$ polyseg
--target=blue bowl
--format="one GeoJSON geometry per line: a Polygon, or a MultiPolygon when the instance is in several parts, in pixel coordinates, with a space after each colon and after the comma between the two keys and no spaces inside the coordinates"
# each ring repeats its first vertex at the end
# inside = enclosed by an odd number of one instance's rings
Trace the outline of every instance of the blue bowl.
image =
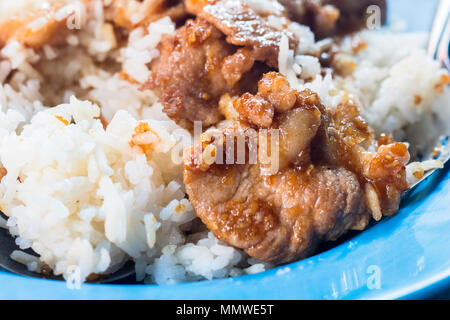
{"type": "MultiPolygon", "coordinates": [[[[0,270],[0,299],[224,299],[228,300],[239,299],[377,299],[422,298],[450,286],[450,174],[448,165],[409,193],[403,200],[400,210],[396,216],[385,219],[376,225],[333,248],[307,259],[258,274],[226,279],[164,286],[119,284],[108,285],[86,284],[79,290],[68,290],[63,282],[23,277],[0,270]]],[[[396,0],[389,2],[389,22],[399,18],[406,20],[410,31],[424,31],[430,28],[436,1],[426,1],[396,0]]]]}

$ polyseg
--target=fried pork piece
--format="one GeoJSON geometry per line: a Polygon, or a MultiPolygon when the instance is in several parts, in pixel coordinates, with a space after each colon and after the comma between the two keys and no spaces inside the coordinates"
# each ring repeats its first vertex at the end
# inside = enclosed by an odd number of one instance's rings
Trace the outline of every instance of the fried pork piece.
{"type": "Polygon", "coordinates": [[[392,137],[381,140],[377,143],[377,152],[366,152],[369,148],[375,144],[372,133],[368,125],[360,115],[358,108],[352,101],[347,101],[338,106],[335,112],[331,113],[323,111],[323,121],[316,138],[313,142],[313,160],[317,163],[324,163],[343,166],[356,173],[366,181],[365,186],[369,199],[369,207],[375,219],[379,220],[382,215],[390,216],[397,212],[402,193],[409,188],[406,178],[405,166],[409,161],[410,157],[405,144],[395,142],[392,137]]]}
{"type": "Polygon", "coordinates": [[[218,107],[218,103],[222,94],[238,95],[251,90],[265,71],[278,67],[278,60],[279,42],[283,33],[273,28],[261,17],[240,1],[227,0],[208,3],[204,1],[185,1],[188,12],[197,14],[196,20],[188,20],[185,25],[177,30],[175,35],[166,37],[160,45],[160,56],[151,66],[152,75],[144,88],[158,88],[161,92],[161,100],[164,106],[164,111],[173,119],[185,127],[191,127],[193,121],[202,121],[206,127],[215,124],[223,118],[218,107]]]}
{"type": "Polygon", "coordinates": [[[198,16],[210,22],[226,35],[227,42],[237,46],[243,46],[247,48],[247,51],[251,52],[255,60],[266,62],[270,67],[278,68],[278,59],[279,45],[283,32],[274,28],[262,17],[241,1],[233,0],[222,0],[212,4],[204,6],[200,12],[198,12],[198,16]]]}
{"type": "Polygon", "coordinates": [[[356,1],[352,0],[279,0],[280,3],[285,6],[287,12],[292,20],[310,26],[318,38],[321,38],[351,32],[366,27],[366,20],[368,15],[367,8],[372,5],[376,5],[380,7],[381,11],[381,22],[384,23],[386,18],[386,0],[360,0],[356,1]]]}
{"type": "Polygon", "coordinates": [[[223,34],[208,22],[200,19],[186,21],[185,25],[177,30],[175,35],[166,37],[160,45],[160,58],[155,61],[151,67],[152,73],[150,78],[145,87],[150,88],[159,88],[161,92],[160,99],[168,116],[187,127],[195,121],[202,121],[205,126],[214,124],[221,120],[221,115],[217,107],[220,96],[228,92],[234,92],[233,87],[228,84],[222,73],[225,58],[233,54],[234,48],[225,42],[223,34]]]}
{"type": "Polygon", "coordinates": [[[159,88],[161,92],[160,99],[168,116],[175,120],[182,125],[189,128],[194,121],[202,121],[205,126],[213,125],[223,119],[218,107],[218,103],[221,96],[226,93],[236,95],[251,89],[251,88],[268,68],[261,64],[255,64],[257,60],[265,60],[251,49],[243,48],[238,49],[225,40],[225,35],[209,22],[199,17],[195,20],[188,20],[184,26],[178,29],[174,35],[164,38],[159,46],[160,56],[151,66],[152,73],[144,88],[159,88]]]}
{"type": "Polygon", "coordinates": [[[300,92],[290,89],[284,77],[276,73],[269,73],[261,80],[258,93],[254,96],[244,95],[235,102],[236,109],[240,114],[240,120],[228,127],[205,133],[199,141],[185,153],[184,180],[189,198],[197,214],[207,226],[219,239],[244,250],[253,257],[276,264],[289,262],[312,254],[321,241],[335,240],[350,229],[364,229],[372,215],[378,220],[382,214],[391,215],[397,210],[401,194],[407,189],[405,166],[410,157],[405,146],[392,140],[383,140],[384,145],[378,145],[368,127],[350,101],[341,104],[335,112],[324,108],[316,94],[308,90],[300,92]],[[278,150],[269,147],[270,161],[262,160],[251,162],[251,151],[272,145],[271,137],[276,131],[269,131],[269,139],[264,139],[263,131],[256,132],[262,123],[266,129],[268,115],[264,113],[248,114],[254,108],[255,100],[262,104],[271,105],[273,112],[270,129],[278,129],[279,139],[278,150]],[[245,162],[225,162],[226,155],[242,156],[242,150],[238,149],[240,137],[244,139],[246,151],[245,162]],[[274,165],[278,161],[278,170],[273,171],[274,165]],[[368,151],[369,146],[377,151],[368,151]],[[295,99],[289,98],[295,93],[295,99]]]}
{"type": "MultiPolygon", "coordinates": [[[[244,47],[245,53],[253,59],[250,65],[255,61],[261,61],[267,63],[270,67],[277,68],[278,64],[279,43],[283,34],[289,37],[291,46],[295,48],[296,42],[288,30],[279,30],[272,26],[263,15],[257,13],[243,1],[239,0],[219,0],[215,1],[201,0],[186,0],[185,4],[188,11],[209,22],[226,35],[227,42],[236,46],[244,47]]],[[[285,15],[284,10],[278,15],[285,15]]]]}
{"type": "MultiPolygon", "coordinates": [[[[15,0],[13,1],[0,1],[0,47],[4,46],[9,40],[13,38],[23,44],[34,48],[41,47],[47,44],[54,45],[62,43],[67,35],[71,31],[67,24],[67,16],[62,12],[58,12],[73,1],[67,0],[15,0]]],[[[82,0],[83,4],[88,4],[92,0],[82,0]]],[[[72,10],[69,14],[75,14],[76,12],[72,10]]]]}

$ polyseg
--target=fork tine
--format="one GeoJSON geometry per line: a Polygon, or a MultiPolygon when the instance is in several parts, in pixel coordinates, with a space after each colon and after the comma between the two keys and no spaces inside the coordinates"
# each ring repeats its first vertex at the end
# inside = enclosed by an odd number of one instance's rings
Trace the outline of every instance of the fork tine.
{"type": "Polygon", "coordinates": [[[448,25],[449,16],[450,10],[450,0],[440,0],[437,8],[435,17],[430,35],[428,47],[428,53],[434,58],[435,58],[443,36],[445,37],[446,29],[447,31],[446,25],[448,25]]]}
{"type": "Polygon", "coordinates": [[[449,54],[450,34],[450,19],[447,19],[447,24],[444,30],[444,32],[437,50],[437,59],[442,62],[442,63],[450,72],[450,61],[449,54]]]}

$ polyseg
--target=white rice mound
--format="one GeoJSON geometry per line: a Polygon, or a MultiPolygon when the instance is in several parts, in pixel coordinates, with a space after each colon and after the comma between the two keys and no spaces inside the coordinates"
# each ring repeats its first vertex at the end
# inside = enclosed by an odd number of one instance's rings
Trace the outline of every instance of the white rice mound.
{"type": "Polygon", "coordinates": [[[118,48],[109,24],[105,23],[102,1],[94,1],[85,10],[88,15],[79,33],[70,35],[64,48],[47,47],[40,52],[23,47],[19,42],[12,40],[0,52],[0,161],[7,173],[0,184],[0,205],[8,220],[0,219],[0,227],[8,228],[22,251],[31,248],[39,257],[17,250],[10,257],[27,265],[30,270],[39,272],[50,267],[56,275],[63,275],[70,288],[77,288],[92,274],[108,274],[118,269],[128,260],[135,261],[137,281],[163,284],[222,277],[264,271],[267,265],[251,259],[243,253],[216,240],[196,218],[182,186],[182,148],[193,142],[190,134],[168,119],[152,92],[138,90],[148,75],[147,63],[160,54],[156,48],[163,34],[174,32],[174,26],[169,18],[164,18],[150,25],[147,30],[140,28],[132,31],[127,48],[118,48]],[[139,135],[134,134],[142,119],[148,124],[149,132],[139,135]],[[99,115],[110,124],[104,130],[99,115]],[[148,153],[143,153],[139,144],[147,146],[148,153]],[[123,71],[133,82],[123,79],[123,71]]]}
{"type": "MultiPolygon", "coordinates": [[[[111,273],[119,268],[129,259],[135,260],[139,280],[143,280],[148,272],[157,283],[170,283],[192,279],[208,279],[246,272],[231,269],[245,257],[236,250],[220,243],[211,235],[194,243],[185,244],[186,240],[182,227],[196,218],[192,208],[185,196],[180,179],[182,145],[177,144],[177,136],[186,138],[191,135],[169,121],[145,121],[150,131],[136,134],[136,129],[145,124],[136,120],[126,111],[118,111],[105,130],[99,118],[100,110],[98,106],[72,97],[69,105],[65,104],[37,113],[19,134],[13,132],[3,138],[0,147],[0,160],[7,172],[0,184],[0,207],[9,217],[7,226],[21,250],[30,248],[41,257],[38,264],[35,257],[26,262],[31,270],[38,271],[44,265],[49,266],[56,275],[63,275],[70,287],[78,287],[91,274],[111,273]],[[144,153],[145,148],[151,148],[150,153],[144,153]],[[178,179],[170,180],[175,175],[178,179]]],[[[12,257],[24,262],[24,255],[16,252],[12,257]]]]}
{"type": "Polygon", "coordinates": [[[31,248],[40,256],[41,262],[51,267],[57,275],[61,274],[68,280],[78,276],[77,282],[83,281],[92,273],[104,273],[117,268],[129,257],[137,259],[155,247],[158,229],[164,230],[164,235],[176,243],[183,239],[178,229],[179,225],[192,220],[194,215],[179,182],[172,180],[165,184],[164,174],[172,175],[178,168],[170,165],[170,152],[175,143],[171,134],[175,126],[150,125],[152,136],[144,133],[132,138],[139,123],[125,111],[119,111],[105,130],[98,119],[100,108],[88,102],[82,102],[72,98],[70,103],[37,113],[18,135],[14,132],[3,138],[0,148],[1,161],[8,174],[1,180],[1,209],[9,215],[7,226],[21,249],[31,248]],[[152,143],[153,155],[159,162],[148,159],[136,145],[132,145],[131,140],[141,143],[152,143]]]}
{"type": "MultiPolygon", "coordinates": [[[[298,31],[297,36],[304,40],[305,48],[298,47],[294,50],[289,50],[287,36],[281,41],[279,60],[280,72],[286,75],[292,87],[301,90],[306,88],[318,93],[323,103],[329,108],[333,109],[342,101],[349,98],[355,101],[360,108],[360,112],[377,134],[391,133],[397,141],[403,141],[408,145],[411,155],[426,162],[416,162],[407,167],[407,181],[413,185],[424,172],[442,167],[442,162],[432,156],[434,150],[438,149],[443,138],[450,135],[450,107],[450,88],[445,84],[450,73],[444,69],[425,52],[427,33],[399,33],[386,29],[371,31],[366,30],[346,37],[340,42],[336,59],[350,70],[348,75],[332,75],[331,71],[322,75],[316,58],[304,55],[331,44],[330,38],[315,43],[314,36],[307,28],[291,23],[290,28],[298,31]],[[363,44],[362,48],[355,50],[355,43],[363,44]]],[[[449,146],[446,146],[441,155],[448,154],[449,146]]]]}
{"type": "MultiPolygon", "coordinates": [[[[367,44],[367,49],[360,50],[352,59],[357,66],[351,77],[338,81],[340,86],[355,97],[362,107],[364,117],[378,133],[385,132],[393,133],[398,140],[404,140],[414,144],[415,148],[422,150],[431,144],[436,137],[444,131],[449,134],[448,121],[450,114],[448,107],[450,99],[450,91],[447,86],[440,85],[448,72],[426,54],[425,49],[428,35],[421,33],[400,34],[387,31],[372,32],[364,31],[357,36],[367,44]]],[[[352,53],[352,38],[347,38],[342,45],[344,55],[352,53]]]]}
{"type": "Polygon", "coordinates": [[[347,37],[342,44],[342,59],[347,59],[356,64],[352,76],[336,79],[336,88],[350,95],[362,107],[361,113],[377,134],[386,133],[391,133],[397,141],[404,141],[409,147],[409,151],[414,158],[420,160],[407,165],[407,180],[412,185],[418,181],[425,172],[443,167],[441,160],[448,153],[449,145],[442,149],[440,145],[442,139],[450,134],[450,128],[448,120],[450,116],[450,91],[448,86],[443,83],[449,74],[440,64],[427,55],[425,48],[428,37],[425,33],[396,33],[389,30],[363,31],[353,37],[347,37]],[[355,54],[353,49],[354,41],[365,43],[366,47],[355,54]],[[440,155],[436,150],[441,149],[440,155]]]}
{"type": "MultiPolygon", "coordinates": [[[[104,6],[108,1],[95,0],[81,10],[86,16],[79,31],[68,36],[67,45],[57,48],[47,46],[38,51],[23,47],[19,42],[13,40],[0,50],[0,162],[8,174],[0,181],[0,209],[9,219],[0,218],[0,227],[9,229],[21,250],[14,251],[11,258],[27,265],[30,270],[37,271],[50,267],[56,275],[63,275],[70,288],[78,288],[92,274],[112,273],[129,260],[135,261],[137,280],[147,283],[169,284],[187,281],[220,278],[264,271],[271,266],[249,258],[246,254],[219,241],[196,219],[182,184],[181,150],[193,141],[189,133],[167,118],[154,92],[138,90],[149,75],[147,64],[160,55],[156,47],[163,36],[174,32],[175,28],[169,18],[164,18],[145,28],[137,28],[131,32],[126,47],[119,47],[111,24],[105,22],[104,6]],[[20,251],[32,248],[38,257],[20,251]],[[105,128],[101,120],[109,123],[105,128]]],[[[254,9],[268,14],[267,21],[277,28],[287,25],[290,32],[300,39],[297,49],[289,50],[287,36],[280,44],[279,66],[293,87],[300,90],[307,88],[317,92],[325,105],[333,109],[348,94],[360,104],[362,113],[377,133],[392,132],[396,138],[410,144],[413,153],[434,145],[450,116],[449,108],[450,94],[448,89],[436,90],[435,86],[444,72],[423,52],[426,36],[392,34],[387,31],[365,31],[356,35],[367,43],[367,48],[353,53],[351,37],[344,39],[340,46],[342,61],[356,64],[353,73],[344,77],[333,76],[330,71],[322,75],[319,60],[310,55],[332,44],[330,38],[316,42],[310,28],[280,18],[278,2],[246,0],[254,9]],[[385,46],[387,36],[391,46],[385,46]]],[[[417,173],[440,167],[440,161],[410,163],[407,169],[409,182],[417,181],[417,173]]]]}

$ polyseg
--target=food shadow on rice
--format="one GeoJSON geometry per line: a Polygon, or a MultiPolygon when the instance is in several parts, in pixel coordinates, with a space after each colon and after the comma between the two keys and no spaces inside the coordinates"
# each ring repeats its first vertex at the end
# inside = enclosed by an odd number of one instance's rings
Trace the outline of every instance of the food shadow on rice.
{"type": "MultiPolygon", "coordinates": [[[[38,257],[32,249],[21,250],[15,242],[16,238],[12,237],[8,230],[0,228],[0,270],[2,268],[10,272],[20,275],[38,278],[61,281],[65,281],[62,276],[55,276],[53,272],[47,273],[39,273],[28,270],[26,265],[13,260],[11,257],[12,251],[19,250],[33,256],[38,257]]],[[[106,275],[94,275],[85,282],[90,283],[110,283],[133,284],[137,284],[134,272],[134,264],[130,261],[128,261],[114,273],[106,275]]],[[[8,217],[0,211],[0,218],[7,220],[8,217]]]]}

